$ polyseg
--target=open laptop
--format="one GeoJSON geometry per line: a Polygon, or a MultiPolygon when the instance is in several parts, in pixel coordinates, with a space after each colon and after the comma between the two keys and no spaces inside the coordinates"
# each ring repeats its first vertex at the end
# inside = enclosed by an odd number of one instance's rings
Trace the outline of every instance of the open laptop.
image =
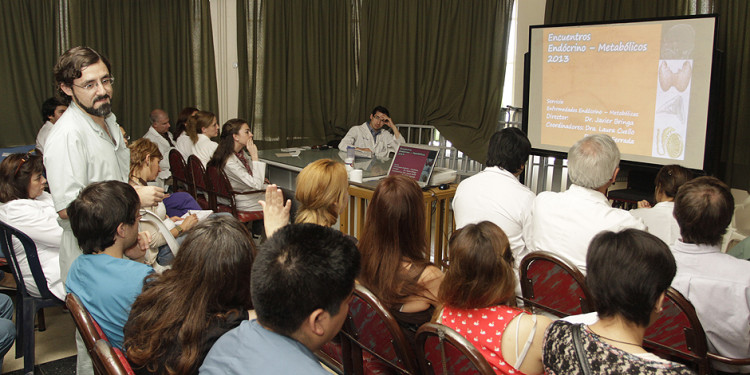
{"type": "MultiPolygon", "coordinates": [[[[393,158],[387,175],[404,175],[414,179],[421,188],[427,187],[438,157],[440,149],[438,147],[416,144],[403,144],[400,145],[393,158]]],[[[386,176],[378,176],[360,184],[366,187],[375,188],[379,180],[386,176]]]]}

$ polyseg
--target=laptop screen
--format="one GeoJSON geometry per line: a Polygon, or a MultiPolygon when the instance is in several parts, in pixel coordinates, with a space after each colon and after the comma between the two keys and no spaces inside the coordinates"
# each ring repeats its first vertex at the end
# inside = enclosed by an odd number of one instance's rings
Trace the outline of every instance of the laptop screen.
{"type": "Polygon", "coordinates": [[[395,155],[389,171],[389,175],[404,175],[415,179],[421,187],[425,187],[428,183],[436,161],[439,152],[438,148],[429,146],[408,144],[401,144],[395,155]]]}

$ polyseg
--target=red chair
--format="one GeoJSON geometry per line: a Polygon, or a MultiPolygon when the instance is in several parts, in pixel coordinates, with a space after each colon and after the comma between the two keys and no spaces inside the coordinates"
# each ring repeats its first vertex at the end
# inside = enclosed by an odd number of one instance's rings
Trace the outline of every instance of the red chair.
{"type": "Polygon", "coordinates": [[[668,359],[691,365],[699,374],[710,374],[711,360],[717,361],[731,365],[750,365],[750,358],[742,359],[730,358],[707,352],[707,342],[704,330],[692,305],[681,293],[670,287],[666,293],[666,297],[662,306],[662,311],[657,319],[647,330],[644,337],[644,348],[668,359]]]}
{"type": "Polygon", "coordinates": [[[211,209],[216,212],[226,212],[230,213],[240,221],[244,223],[263,219],[263,211],[241,211],[237,209],[235,196],[260,193],[266,190],[258,190],[246,192],[240,192],[234,191],[224,171],[212,165],[206,169],[207,180],[209,181],[208,190],[210,198],[211,209]]]}
{"type": "Polygon", "coordinates": [[[111,375],[134,375],[134,372],[121,350],[112,347],[108,341],[104,339],[100,339],[96,341],[94,348],[94,355],[96,356],[97,360],[104,368],[104,374],[111,375]]]}
{"type": "Polygon", "coordinates": [[[591,301],[588,290],[585,285],[583,274],[571,263],[550,252],[538,251],[529,254],[522,259],[520,266],[520,281],[524,304],[531,307],[540,309],[560,317],[585,313],[592,311],[588,301],[591,301]]]}
{"type": "Polygon", "coordinates": [[[194,155],[190,155],[188,158],[188,168],[192,176],[192,184],[193,190],[192,194],[202,209],[207,210],[211,209],[210,198],[205,169],[201,161],[194,155]]]}
{"type": "MultiPolygon", "coordinates": [[[[378,300],[369,290],[360,284],[356,284],[353,296],[349,306],[349,320],[342,330],[343,337],[351,343],[351,354],[353,373],[358,374],[419,374],[413,351],[396,320],[393,316],[378,300]]],[[[346,368],[345,373],[350,373],[346,368]]]]}
{"type": "Polygon", "coordinates": [[[192,177],[188,168],[180,152],[173,148],[169,153],[170,171],[172,175],[172,187],[174,192],[181,191],[188,191],[192,196],[196,196],[192,186],[192,177]]]}
{"type": "Polygon", "coordinates": [[[493,368],[482,355],[468,340],[452,329],[444,325],[433,323],[426,323],[419,328],[416,338],[419,364],[423,375],[495,375],[493,368]]]}

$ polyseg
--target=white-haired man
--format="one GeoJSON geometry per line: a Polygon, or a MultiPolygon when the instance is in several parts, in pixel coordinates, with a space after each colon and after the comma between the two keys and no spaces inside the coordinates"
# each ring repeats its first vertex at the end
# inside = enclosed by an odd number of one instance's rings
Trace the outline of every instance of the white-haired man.
{"type": "Polygon", "coordinates": [[[585,262],[588,245],[592,238],[602,230],[618,231],[629,228],[646,230],[644,223],[623,210],[611,207],[606,197],[607,188],[614,182],[619,170],[620,152],[612,138],[606,135],[598,134],[585,137],[574,144],[568,152],[568,173],[572,184],[569,189],[562,193],[548,192],[541,193],[536,197],[532,206],[532,223],[524,229],[525,244],[533,251],[545,250],[555,253],[572,262],[584,273],[586,267],[585,262]]]}

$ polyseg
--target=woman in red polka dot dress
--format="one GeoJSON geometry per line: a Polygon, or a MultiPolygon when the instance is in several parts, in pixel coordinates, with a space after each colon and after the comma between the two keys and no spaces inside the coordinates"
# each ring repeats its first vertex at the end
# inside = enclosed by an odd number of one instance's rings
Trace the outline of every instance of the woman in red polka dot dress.
{"type": "Polygon", "coordinates": [[[438,318],[438,322],[453,329],[469,340],[485,357],[497,374],[543,374],[542,355],[542,345],[544,333],[551,320],[543,316],[533,315],[515,307],[515,287],[517,282],[513,270],[513,259],[506,234],[493,223],[485,221],[480,223],[468,225],[454,233],[450,240],[450,266],[441,285],[438,296],[443,308],[438,318]]]}

